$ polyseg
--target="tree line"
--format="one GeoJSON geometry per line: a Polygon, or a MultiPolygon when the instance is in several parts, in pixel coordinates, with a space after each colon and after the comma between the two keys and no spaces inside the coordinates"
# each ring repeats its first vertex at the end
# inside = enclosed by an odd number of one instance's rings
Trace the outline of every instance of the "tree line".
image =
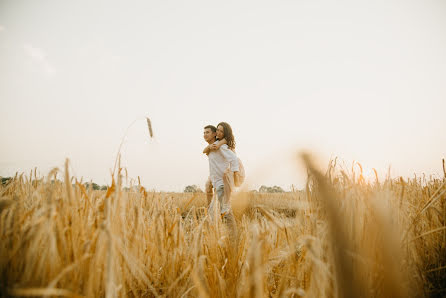
{"type": "MultiPolygon", "coordinates": [[[[267,193],[281,193],[286,192],[279,186],[267,186],[263,185],[257,190],[252,190],[252,192],[267,193]]],[[[190,185],[186,186],[183,192],[188,193],[202,193],[203,191],[199,186],[195,185],[190,185]]]]}
{"type": "MultiPolygon", "coordinates": [[[[265,193],[281,193],[286,192],[279,186],[267,186],[263,185],[257,190],[252,190],[252,192],[265,193]]],[[[109,186],[105,185],[102,185],[102,186],[96,183],[92,182],[88,182],[84,183],[85,188],[90,188],[90,187],[94,190],[107,190],[109,186]]],[[[199,186],[195,185],[189,185],[184,188],[184,193],[203,193],[203,191],[199,186]]],[[[11,177],[1,177],[1,184],[4,185],[8,184],[13,178],[11,177]]],[[[131,189],[127,187],[123,189],[128,191],[131,189]]]]}

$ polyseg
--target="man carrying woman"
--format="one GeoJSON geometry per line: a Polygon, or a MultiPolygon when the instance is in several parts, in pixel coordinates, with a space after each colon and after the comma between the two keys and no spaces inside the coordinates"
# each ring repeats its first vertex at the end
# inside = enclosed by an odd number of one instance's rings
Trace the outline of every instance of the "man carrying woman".
{"type": "Polygon", "coordinates": [[[209,213],[212,214],[217,201],[222,218],[233,220],[233,216],[230,204],[230,197],[235,186],[240,186],[244,179],[244,169],[235,153],[235,142],[231,126],[225,122],[221,122],[215,127],[211,125],[204,127],[204,139],[210,144],[204,149],[203,153],[207,154],[209,159],[209,168],[210,174],[209,179],[206,184],[206,193],[209,206],[209,213]],[[213,189],[215,189],[218,198],[213,198],[213,189]]]}

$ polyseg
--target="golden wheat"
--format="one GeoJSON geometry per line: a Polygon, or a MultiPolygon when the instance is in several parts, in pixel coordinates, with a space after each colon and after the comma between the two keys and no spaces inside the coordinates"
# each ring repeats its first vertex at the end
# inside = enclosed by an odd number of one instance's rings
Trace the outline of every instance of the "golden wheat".
{"type": "Polygon", "coordinates": [[[56,179],[59,169],[54,169],[45,179],[34,176],[17,175],[0,189],[0,289],[3,296],[172,297],[394,297],[444,295],[446,268],[446,198],[445,179],[432,178],[392,179],[376,180],[372,183],[359,176],[342,171],[332,161],[325,175],[313,165],[309,156],[304,158],[310,173],[305,191],[271,195],[239,192],[231,199],[237,223],[232,227],[215,216],[211,221],[207,214],[205,194],[183,194],[148,192],[139,182],[137,191],[123,191],[120,167],[108,191],[95,191],[69,175],[67,161],[63,182],[56,179]]]}

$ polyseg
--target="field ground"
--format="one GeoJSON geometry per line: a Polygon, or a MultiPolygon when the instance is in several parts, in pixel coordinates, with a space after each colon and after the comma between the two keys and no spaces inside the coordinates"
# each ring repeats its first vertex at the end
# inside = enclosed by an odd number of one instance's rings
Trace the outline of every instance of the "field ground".
{"type": "Polygon", "coordinates": [[[148,193],[142,186],[138,191],[126,192],[121,186],[121,177],[116,174],[116,183],[107,191],[88,190],[65,170],[65,182],[54,180],[55,170],[45,177],[20,175],[0,187],[0,288],[2,296],[40,296],[135,297],[335,297],[444,297],[446,293],[446,179],[420,177],[411,179],[395,178],[367,182],[360,173],[346,172],[331,166],[323,173],[313,168],[311,162],[307,160],[310,175],[305,191],[280,194],[237,193],[231,199],[236,223],[207,214],[205,194],[148,193]]]}

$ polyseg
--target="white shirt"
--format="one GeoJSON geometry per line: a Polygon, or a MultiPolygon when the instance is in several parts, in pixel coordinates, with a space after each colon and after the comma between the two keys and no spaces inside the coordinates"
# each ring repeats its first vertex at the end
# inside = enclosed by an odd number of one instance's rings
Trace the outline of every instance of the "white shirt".
{"type": "Polygon", "coordinates": [[[218,150],[211,150],[208,156],[209,160],[209,165],[210,177],[214,188],[224,185],[223,182],[223,175],[226,169],[230,166],[230,170],[233,172],[239,171],[239,166],[238,159],[235,153],[228,148],[227,144],[223,144],[218,150]]]}

